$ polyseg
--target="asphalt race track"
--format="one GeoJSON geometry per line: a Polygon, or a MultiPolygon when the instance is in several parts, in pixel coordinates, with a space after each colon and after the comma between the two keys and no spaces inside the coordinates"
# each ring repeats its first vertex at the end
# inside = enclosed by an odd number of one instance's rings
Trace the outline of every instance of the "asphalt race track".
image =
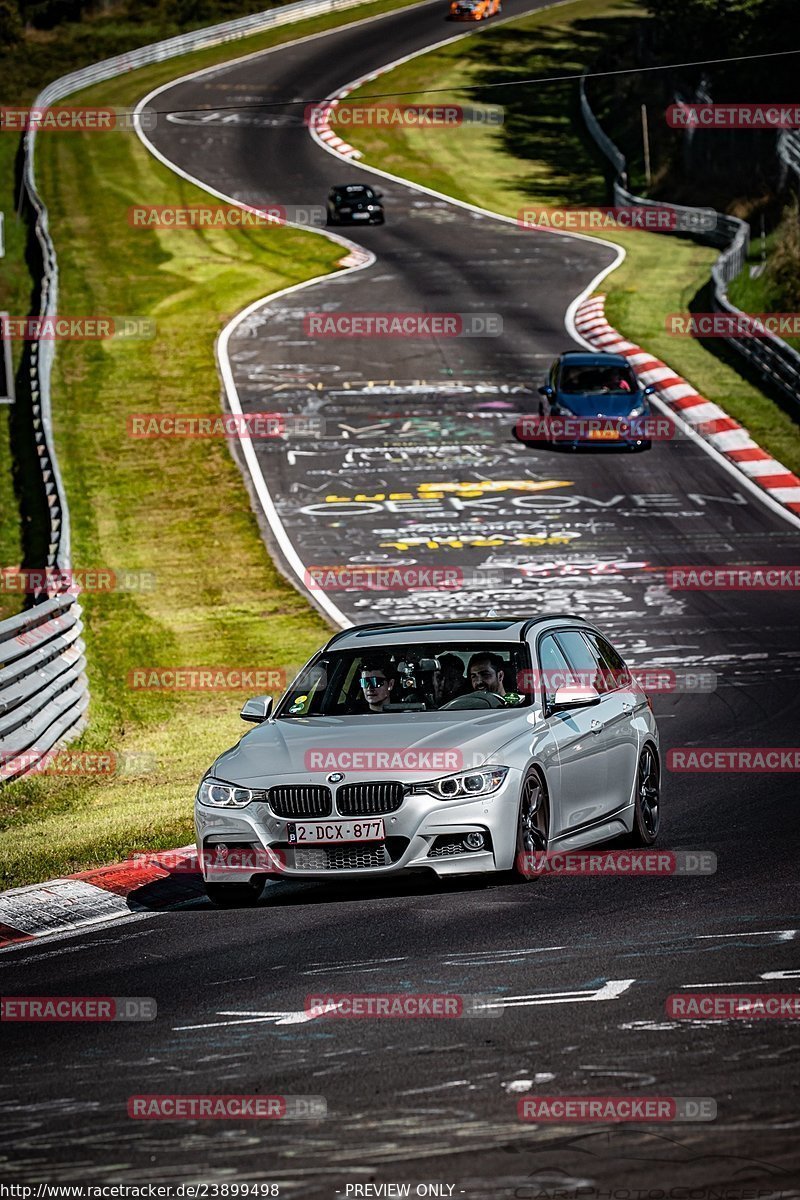
{"type": "MultiPolygon", "coordinates": [[[[798,988],[797,782],[791,774],[666,773],[662,848],[715,853],[717,874],[668,878],[542,879],[524,888],[500,882],[270,885],[256,910],[216,911],[205,900],[0,954],[3,994],[154,996],[157,1021],[104,1026],[10,1025],[4,1033],[3,1129],[15,1146],[14,1174],[63,1182],[277,1181],[285,1197],[355,1197],[354,1184],[445,1184],[442,1194],[475,1198],[684,1196],[704,1200],[799,1195],[797,1027],[783,1020],[681,1021],[666,1016],[666,997],[690,988],[787,993],[798,988]],[[656,1125],[531,1124],[516,1118],[517,1096],[529,1092],[709,1097],[717,1103],[716,1121],[656,1125]],[[174,1093],[284,1094],[325,1097],[326,1121],[137,1122],[126,1115],[130,1095],[174,1093]],[[495,1018],[390,1021],[309,1019],[303,1009],[309,994],[349,991],[490,993],[499,1002],[495,1018]]],[[[700,446],[680,434],[643,454],[572,454],[524,448],[510,436],[516,415],[537,411],[536,389],[552,357],[572,344],[563,323],[569,303],[614,259],[607,246],[521,229],[373,176],[385,197],[387,225],[341,232],[375,256],[375,263],[264,304],[231,334],[230,358],[242,408],[321,418],[323,435],[254,444],[285,532],[304,565],[381,563],[461,568],[466,584],[452,593],[338,591],[328,596],[347,620],[574,610],[592,617],[635,665],[674,669],[680,689],[654,698],[664,746],[792,747],[800,717],[796,605],[791,593],[672,591],[663,570],[674,563],[795,563],[799,531],[700,446]],[[313,338],[304,331],[307,312],[497,312],[503,336],[430,340],[313,338]]],[[[438,1],[204,74],[161,92],[154,107],[175,114],[150,135],[160,154],[228,197],[290,205],[321,205],[331,184],[371,178],[319,147],[302,124],[302,105],[257,110],[258,102],[323,98],[352,79],[452,34],[438,1]],[[237,105],[257,106],[241,121],[229,119],[237,105]]],[[[540,6],[505,1],[505,18],[540,6]]]]}

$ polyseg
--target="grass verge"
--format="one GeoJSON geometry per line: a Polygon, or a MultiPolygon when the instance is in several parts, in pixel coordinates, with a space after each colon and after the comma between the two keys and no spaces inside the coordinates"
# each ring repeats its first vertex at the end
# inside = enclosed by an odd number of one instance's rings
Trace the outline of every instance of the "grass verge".
{"type": "MultiPolygon", "coordinates": [[[[205,196],[152,158],[133,134],[41,136],[37,152],[37,172],[60,262],[60,312],[131,314],[155,319],[158,333],[153,340],[59,344],[53,380],[55,436],[71,510],[74,564],[153,573],[153,590],[84,594],[91,697],[90,726],[79,745],[137,757],[138,767],[112,776],[29,777],[0,791],[0,887],[15,886],[117,860],[134,851],[174,846],[192,840],[191,801],[199,776],[217,752],[236,741],[243,727],[237,715],[242,693],[132,691],[127,676],[135,666],[217,666],[278,669],[301,664],[328,634],[323,618],[279,575],[262,542],[239,471],[226,444],[199,440],[138,441],[127,438],[126,417],[137,412],[217,413],[220,388],[212,347],[222,325],[249,302],[279,288],[333,270],[343,251],[317,235],[283,228],[218,231],[131,229],[127,208],[147,195],[149,204],[195,204],[205,196]]],[[[382,3],[336,17],[326,17],[142,70],[82,93],[81,103],[125,105],[176,75],[398,5],[382,3]]],[[[13,530],[5,551],[13,563],[13,530]]]]}
{"type": "MultiPolygon", "coordinates": [[[[517,80],[578,73],[599,59],[613,60],[613,45],[629,43],[632,24],[645,15],[634,0],[574,0],[418,57],[349,95],[347,103],[357,103],[374,93],[403,95],[403,103],[501,104],[506,110],[503,127],[474,123],[452,128],[357,127],[347,136],[364,154],[364,161],[463,200],[516,218],[523,207],[594,206],[608,203],[603,159],[585,134],[574,83],[493,86],[498,78],[517,80]]],[[[613,231],[602,236],[624,247],[628,257],[604,282],[608,320],[626,336],[656,354],[748,428],[755,440],[793,471],[800,471],[800,436],[791,415],[740,373],[738,357],[726,348],[666,334],[667,314],[685,312],[705,290],[717,252],[687,238],[637,231],[613,231]]]]}

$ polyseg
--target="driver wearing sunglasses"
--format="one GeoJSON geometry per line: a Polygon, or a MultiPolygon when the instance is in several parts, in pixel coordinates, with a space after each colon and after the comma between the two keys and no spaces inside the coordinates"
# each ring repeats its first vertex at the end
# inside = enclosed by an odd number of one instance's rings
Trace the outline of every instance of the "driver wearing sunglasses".
{"type": "Polygon", "coordinates": [[[368,660],[361,669],[360,685],[367,703],[369,712],[378,713],[383,712],[390,699],[395,680],[388,664],[382,660],[368,660]]]}

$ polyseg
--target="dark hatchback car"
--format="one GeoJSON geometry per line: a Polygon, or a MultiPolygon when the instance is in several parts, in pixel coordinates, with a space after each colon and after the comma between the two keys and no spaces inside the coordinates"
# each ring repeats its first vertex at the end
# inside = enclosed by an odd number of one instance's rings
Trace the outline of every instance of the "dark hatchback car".
{"type": "Polygon", "coordinates": [[[331,189],[327,201],[327,220],[329,225],[357,223],[370,224],[383,224],[385,219],[383,206],[381,202],[382,193],[376,191],[368,185],[353,184],[337,186],[331,189]]]}
{"type": "Polygon", "coordinates": [[[655,389],[652,385],[642,388],[636,375],[625,356],[611,353],[571,351],[562,354],[554,362],[544,385],[540,389],[539,418],[518,423],[516,437],[533,445],[546,443],[574,448],[608,446],[636,449],[650,449],[651,410],[648,397],[655,389]]]}

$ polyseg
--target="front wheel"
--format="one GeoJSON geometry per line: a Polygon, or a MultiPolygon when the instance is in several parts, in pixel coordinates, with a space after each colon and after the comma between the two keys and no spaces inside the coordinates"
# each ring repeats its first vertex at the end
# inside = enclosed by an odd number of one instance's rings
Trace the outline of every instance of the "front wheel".
{"type": "Polygon", "coordinates": [[[207,896],[216,906],[224,908],[252,907],[257,903],[263,890],[265,880],[264,876],[256,876],[250,882],[224,883],[205,881],[205,888],[207,896]]]}
{"type": "Polygon", "coordinates": [[[652,845],[656,839],[660,825],[660,773],[658,761],[653,747],[647,744],[641,753],[638,764],[633,825],[629,840],[630,844],[635,847],[644,847],[652,845]]]}
{"type": "Polygon", "coordinates": [[[541,873],[541,866],[537,867],[536,860],[546,852],[548,843],[550,818],[549,801],[544,783],[538,772],[532,770],[525,778],[522,785],[518,816],[514,868],[514,875],[518,882],[526,882],[541,873]]]}

